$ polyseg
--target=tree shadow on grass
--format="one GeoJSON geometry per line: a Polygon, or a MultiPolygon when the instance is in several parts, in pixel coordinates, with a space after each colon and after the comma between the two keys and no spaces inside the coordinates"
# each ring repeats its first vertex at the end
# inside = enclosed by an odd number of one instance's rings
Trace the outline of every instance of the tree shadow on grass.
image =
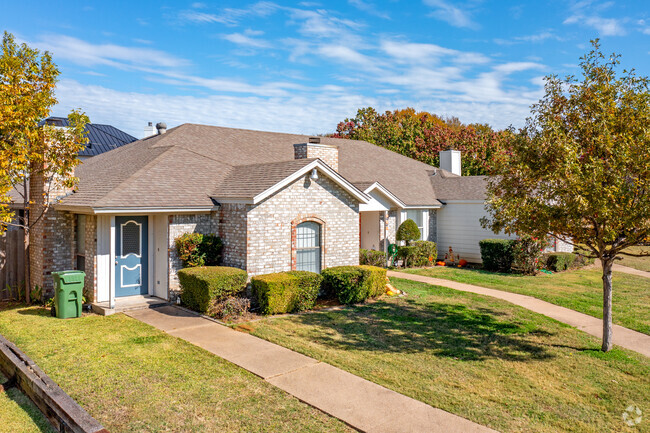
{"type": "Polygon", "coordinates": [[[315,328],[311,334],[315,341],[341,350],[364,350],[376,352],[405,353],[429,352],[433,355],[471,361],[494,358],[515,361],[525,361],[549,359],[554,356],[546,350],[546,345],[535,342],[532,337],[553,335],[546,331],[538,329],[532,324],[505,318],[499,319],[504,313],[488,308],[471,308],[461,305],[431,302],[421,305],[411,299],[404,302],[379,301],[342,310],[296,316],[294,320],[315,328]]]}

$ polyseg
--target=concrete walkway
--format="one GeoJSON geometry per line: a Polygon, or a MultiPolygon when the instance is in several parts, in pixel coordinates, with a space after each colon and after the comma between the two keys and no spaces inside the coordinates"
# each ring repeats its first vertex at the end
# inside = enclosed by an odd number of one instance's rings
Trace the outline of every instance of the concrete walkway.
{"type": "Polygon", "coordinates": [[[614,264],[612,269],[616,272],[620,272],[632,275],[640,276],[648,278],[650,278],[650,272],[640,270],[622,265],[614,264]]]}
{"type": "Polygon", "coordinates": [[[270,383],[312,406],[364,432],[375,432],[486,433],[495,431],[450,413],[437,409],[327,364],[258,338],[232,329],[173,306],[126,312],[131,317],[153,326],[173,336],[184,339],[257,375],[270,383]]]}
{"type": "MultiPolygon", "coordinates": [[[[602,320],[573,310],[546,302],[530,296],[503,291],[442,279],[400,272],[388,271],[388,277],[401,278],[424,283],[446,287],[461,291],[475,293],[501,299],[562,322],[602,339],[602,320]]],[[[644,355],[650,357],[650,336],[618,325],[613,325],[613,342],[617,345],[644,355]]]]}

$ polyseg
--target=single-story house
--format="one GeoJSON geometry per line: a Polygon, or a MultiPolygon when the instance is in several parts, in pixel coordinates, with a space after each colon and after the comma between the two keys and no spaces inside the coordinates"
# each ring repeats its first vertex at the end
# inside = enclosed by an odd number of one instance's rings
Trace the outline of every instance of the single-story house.
{"type": "Polygon", "coordinates": [[[174,301],[179,291],[177,272],[182,266],[174,248],[174,239],[186,232],[216,233],[224,242],[223,264],[244,269],[251,275],[300,269],[318,272],[325,267],[359,264],[359,248],[384,250],[395,241],[396,228],[408,218],[416,221],[423,239],[437,242],[442,256],[451,245],[457,255],[471,262],[481,261],[477,241],[490,237],[502,237],[480,227],[486,184],[485,177],[460,176],[460,152],[450,151],[441,156],[442,168],[434,167],[366,142],[190,124],[184,124],[169,130],[161,123],[157,134],[125,145],[86,161],[77,168],[78,186],[59,197],[45,221],[41,240],[35,240],[33,283],[51,289],[50,272],[77,266],[86,271],[87,296],[96,302],[111,302],[132,295],[150,295],[174,301]]]}

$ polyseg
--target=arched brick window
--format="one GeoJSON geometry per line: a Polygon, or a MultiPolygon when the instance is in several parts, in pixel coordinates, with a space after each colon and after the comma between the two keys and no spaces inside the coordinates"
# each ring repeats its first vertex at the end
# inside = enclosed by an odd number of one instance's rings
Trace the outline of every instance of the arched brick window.
{"type": "Polygon", "coordinates": [[[323,267],[324,259],[324,224],[320,219],[314,218],[306,218],[297,220],[292,223],[292,270],[301,270],[319,273],[323,267]]]}

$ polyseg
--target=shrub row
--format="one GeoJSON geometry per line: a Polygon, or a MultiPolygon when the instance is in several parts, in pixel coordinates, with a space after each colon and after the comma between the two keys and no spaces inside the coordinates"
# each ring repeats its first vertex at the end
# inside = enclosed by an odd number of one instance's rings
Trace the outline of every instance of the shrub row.
{"type": "MultiPolygon", "coordinates": [[[[348,304],[362,302],[369,298],[377,297],[384,293],[386,284],[386,269],[374,266],[363,265],[359,266],[344,266],[325,269],[321,275],[304,271],[294,271],[254,276],[251,281],[252,294],[259,305],[262,314],[277,314],[300,311],[312,308],[321,290],[327,296],[335,297],[342,303],[348,304]]],[[[178,275],[182,289],[181,304],[195,311],[221,316],[233,316],[245,313],[250,305],[245,299],[234,297],[244,291],[247,280],[247,272],[236,268],[214,266],[186,268],[179,270],[178,275]]]]}
{"type": "Polygon", "coordinates": [[[526,274],[533,274],[541,268],[557,272],[590,264],[595,261],[580,254],[561,252],[542,253],[546,242],[530,237],[523,237],[516,240],[486,239],[479,242],[484,269],[499,272],[509,272],[513,270],[526,274]]]}
{"type": "Polygon", "coordinates": [[[181,303],[188,308],[205,314],[213,301],[219,301],[242,292],[246,285],[248,278],[247,272],[240,269],[229,267],[212,266],[210,267],[197,267],[185,268],[178,271],[178,277],[182,288],[181,299],[181,303]]]}
{"type": "Polygon", "coordinates": [[[360,249],[360,259],[359,263],[362,265],[368,265],[380,267],[385,267],[387,262],[386,252],[381,251],[362,249],[360,249]]]}
{"type": "Polygon", "coordinates": [[[360,266],[343,266],[328,268],[322,271],[323,283],[323,289],[325,296],[336,297],[341,303],[348,304],[362,302],[369,298],[376,297],[384,293],[386,282],[386,269],[373,266],[362,265],[360,266]]]}
{"type": "Polygon", "coordinates": [[[545,269],[556,272],[558,272],[574,268],[578,268],[584,266],[595,263],[593,258],[588,258],[580,254],[564,252],[552,252],[544,254],[544,258],[543,258],[545,269]]]}
{"type": "Polygon", "coordinates": [[[291,271],[287,272],[269,274],[253,277],[251,281],[252,292],[259,305],[262,314],[278,314],[305,310],[313,307],[321,287],[322,277],[318,274],[312,272],[302,271],[291,271]]]}
{"type": "Polygon", "coordinates": [[[399,247],[397,255],[398,258],[404,261],[404,266],[413,266],[417,267],[426,266],[433,263],[437,257],[437,246],[435,242],[427,241],[415,241],[410,245],[399,247]]]}

